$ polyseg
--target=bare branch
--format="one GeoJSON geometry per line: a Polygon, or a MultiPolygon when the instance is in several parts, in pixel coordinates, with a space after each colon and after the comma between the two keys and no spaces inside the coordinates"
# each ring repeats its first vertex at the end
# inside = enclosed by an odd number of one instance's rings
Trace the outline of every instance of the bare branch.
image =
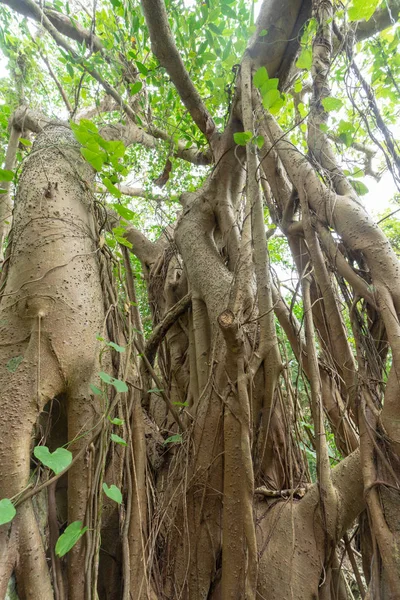
{"type": "Polygon", "coordinates": [[[153,330],[146,343],[144,352],[148,359],[149,363],[153,365],[155,356],[159,345],[168,331],[181,315],[190,307],[192,299],[190,291],[174,305],[165,315],[163,319],[153,330]]]}
{"type": "Polygon", "coordinates": [[[124,236],[132,245],[132,252],[141,262],[143,267],[149,270],[157,258],[159,254],[156,244],[147,239],[140,231],[132,226],[126,229],[124,236]]]}
{"type": "Polygon", "coordinates": [[[194,121],[202,132],[211,143],[213,135],[216,133],[216,126],[203,101],[191,80],[176,46],[169,26],[167,13],[164,0],[142,0],[142,6],[149,32],[151,41],[152,51],[160,63],[166,70],[175,86],[183,103],[189,111],[194,121]]]}
{"type": "Polygon", "coordinates": [[[77,113],[74,120],[78,123],[82,119],[91,119],[103,113],[119,110],[120,107],[114,101],[110,96],[106,95],[96,106],[92,106],[87,108],[84,108],[77,113]]]}
{"type": "MultiPolygon", "coordinates": [[[[161,197],[152,196],[152,195],[142,188],[138,187],[133,187],[120,184],[115,184],[115,187],[124,195],[131,197],[136,197],[143,198],[150,197],[154,199],[161,199],[161,197]]],[[[96,187],[96,192],[103,193],[107,193],[107,188],[101,184],[96,187]]]]}
{"type": "Polygon", "coordinates": [[[40,51],[40,56],[46,65],[50,75],[54,81],[58,89],[66,107],[70,115],[73,113],[73,109],[69,101],[65,91],[51,66],[51,65],[46,56],[44,56],[40,51]]]}
{"type": "Polygon", "coordinates": [[[155,138],[162,139],[171,143],[174,144],[175,152],[176,156],[194,164],[201,165],[208,165],[212,164],[212,154],[210,151],[202,152],[195,146],[187,147],[187,142],[180,140],[177,143],[173,142],[169,134],[159,128],[151,127],[150,132],[155,138]]]}
{"type": "Polygon", "coordinates": [[[19,131],[28,130],[34,133],[37,133],[41,132],[43,128],[51,123],[55,123],[68,125],[67,123],[48,117],[40,112],[25,106],[19,106],[13,114],[11,121],[12,126],[16,127],[19,131]]]}
{"type": "MultiPolygon", "coordinates": [[[[381,178],[381,174],[374,171],[372,165],[372,161],[375,156],[377,151],[361,143],[353,141],[349,146],[357,152],[364,154],[364,170],[365,174],[371,176],[378,182],[381,178]]],[[[336,144],[340,145],[344,145],[346,143],[340,137],[328,133],[327,137],[336,144]]]]}
{"type": "Polygon", "coordinates": [[[200,165],[207,165],[211,164],[211,153],[204,153],[200,151],[194,146],[187,148],[186,142],[179,140],[177,145],[166,132],[155,128],[151,128],[151,134],[142,129],[133,122],[129,121],[125,125],[119,124],[108,125],[102,128],[101,135],[107,139],[120,140],[124,142],[126,147],[132,144],[139,143],[148,148],[156,148],[158,143],[156,139],[162,139],[170,143],[175,150],[174,155],[193,164],[200,165]]]}

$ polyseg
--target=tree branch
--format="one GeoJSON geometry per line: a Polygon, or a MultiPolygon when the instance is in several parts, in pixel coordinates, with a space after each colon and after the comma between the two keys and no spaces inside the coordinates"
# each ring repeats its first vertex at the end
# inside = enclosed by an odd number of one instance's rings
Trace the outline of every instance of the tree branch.
{"type": "Polygon", "coordinates": [[[203,101],[190,78],[182,59],[175,44],[168,21],[168,17],[165,5],[164,0],[142,0],[142,6],[150,36],[152,51],[160,63],[166,70],[175,86],[182,101],[190,113],[194,121],[211,144],[213,136],[216,132],[216,126],[203,101]]]}
{"type": "Polygon", "coordinates": [[[192,298],[190,291],[174,305],[165,315],[163,319],[153,330],[146,343],[144,351],[149,362],[149,363],[153,365],[155,356],[160,343],[168,331],[177,320],[188,308],[191,304],[192,298]]]}
{"type": "Polygon", "coordinates": [[[151,128],[151,134],[145,131],[130,120],[125,125],[121,124],[114,124],[105,126],[101,130],[101,135],[107,139],[120,140],[127,146],[136,143],[142,144],[144,146],[152,149],[157,147],[157,139],[161,139],[170,143],[175,149],[174,155],[179,158],[196,165],[210,165],[212,160],[211,153],[204,153],[200,151],[194,146],[187,148],[185,142],[180,140],[176,144],[167,133],[156,128],[151,128]]]}
{"type": "Polygon", "coordinates": [[[279,75],[281,85],[286,78],[297,52],[299,32],[311,14],[311,0],[293,0],[288,3],[277,0],[263,0],[256,26],[256,31],[248,44],[248,52],[253,60],[254,66],[265,66],[270,76],[275,78],[279,72],[279,75]],[[288,48],[290,53],[290,61],[286,55],[288,48]],[[260,35],[266,31],[266,35],[260,35]]]}
{"type": "Polygon", "coordinates": [[[71,116],[73,112],[73,109],[69,101],[65,91],[52,68],[50,63],[46,56],[39,51],[40,55],[42,59],[46,65],[50,75],[57,87],[63,100],[66,107],[71,116]]]}

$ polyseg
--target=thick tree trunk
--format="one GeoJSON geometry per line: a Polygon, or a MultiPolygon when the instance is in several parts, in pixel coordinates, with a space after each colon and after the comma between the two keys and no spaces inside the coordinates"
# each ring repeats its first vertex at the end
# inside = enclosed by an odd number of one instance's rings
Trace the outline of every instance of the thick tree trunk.
{"type": "MultiPolygon", "coordinates": [[[[48,127],[37,137],[20,179],[14,213],[12,240],[7,253],[7,277],[0,305],[1,315],[0,378],[2,393],[2,418],[0,422],[0,454],[3,467],[0,482],[0,497],[9,497],[22,493],[30,480],[32,436],[37,437],[34,428],[45,406],[52,400],[64,394],[68,415],[68,431],[66,441],[73,442],[70,449],[76,454],[87,442],[80,436],[92,428],[99,418],[99,405],[88,388],[98,371],[98,344],[96,337],[103,327],[104,313],[99,266],[97,234],[93,208],[93,200],[86,183],[92,179],[94,173],[80,155],[79,147],[68,127],[57,125],[48,127]],[[13,374],[8,367],[13,359],[21,362],[13,374]]],[[[17,565],[16,575],[20,598],[43,599],[54,598],[46,558],[46,553],[30,500],[26,500],[18,510],[17,518],[12,524],[1,527],[1,549],[3,553],[9,537],[17,539],[17,552],[12,561],[5,559],[0,564],[0,589],[4,590],[13,567],[17,565]]],[[[70,469],[68,492],[68,521],[85,520],[90,476],[84,456],[70,469]]],[[[82,600],[84,593],[85,570],[82,558],[85,546],[84,541],[74,548],[69,557],[70,597],[82,600]]]]}

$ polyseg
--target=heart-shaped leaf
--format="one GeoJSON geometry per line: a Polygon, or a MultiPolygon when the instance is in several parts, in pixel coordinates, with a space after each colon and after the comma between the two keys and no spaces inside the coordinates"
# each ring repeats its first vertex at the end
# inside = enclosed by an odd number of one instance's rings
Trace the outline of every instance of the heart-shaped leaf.
{"type": "Polygon", "coordinates": [[[300,55],[296,63],[296,67],[300,69],[305,69],[309,70],[311,68],[312,62],[312,52],[310,48],[304,47],[302,50],[300,55]]]}
{"type": "Polygon", "coordinates": [[[125,347],[123,347],[114,342],[109,342],[108,345],[114,349],[116,351],[120,353],[124,353],[125,351],[125,347]]]}
{"type": "Polygon", "coordinates": [[[103,490],[106,495],[117,503],[120,504],[122,503],[122,494],[120,490],[115,485],[111,485],[110,487],[105,483],[103,483],[103,490]]]}
{"type": "Polygon", "coordinates": [[[123,381],[114,378],[108,374],[104,372],[100,372],[99,377],[106,383],[115,387],[116,391],[121,393],[126,392],[128,392],[128,388],[127,384],[123,381]]]}
{"type": "Polygon", "coordinates": [[[246,131],[244,132],[240,132],[234,133],[234,139],[235,143],[241,146],[245,146],[252,138],[253,136],[251,132],[250,131],[246,131]]]}
{"type": "Polygon", "coordinates": [[[110,422],[115,425],[120,426],[124,424],[124,420],[121,419],[116,417],[111,419],[109,416],[109,418],[110,422]]]}
{"type": "Polygon", "coordinates": [[[122,194],[120,190],[111,182],[109,178],[105,177],[102,179],[103,183],[110,193],[117,198],[121,198],[122,194]]]}
{"type": "Polygon", "coordinates": [[[83,535],[86,531],[87,527],[82,528],[82,521],[75,521],[68,526],[64,532],[58,539],[55,548],[56,555],[60,557],[64,556],[78,541],[83,535]]]}
{"type": "Polygon", "coordinates": [[[13,504],[9,499],[5,498],[5,499],[0,500],[0,525],[2,525],[12,521],[16,514],[16,510],[13,504]]]}
{"type": "Polygon", "coordinates": [[[55,474],[59,473],[69,466],[72,461],[72,453],[64,448],[57,448],[52,454],[46,446],[36,446],[34,449],[34,456],[39,460],[46,466],[53,470],[55,474]]]}
{"type": "Polygon", "coordinates": [[[122,438],[119,436],[115,434],[111,434],[111,440],[114,441],[114,442],[124,446],[127,446],[127,442],[122,438]]]}
{"type": "Polygon", "coordinates": [[[14,176],[14,175],[13,171],[8,170],[0,169],[0,181],[12,181],[14,176]]]}
{"type": "Polygon", "coordinates": [[[92,384],[90,384],[90,388],[94,395],[103,395],[103,393],[101,389],[96,386],[92,384]]]}
{"type": "Polygon", "coordinates": [[[171,443],[182,443],[182,435],[180,434],[177,434],[173,435],[164,440],[164,445],[171,443]]]}
{"type": "Polygon", "coordinates": [[[268,73],[265,67],[263,66],[258,69],[254,75],[253,80],[254,86],[257,88],[261,88],[261,86],[267,82],[269,78],[268,73]]]}

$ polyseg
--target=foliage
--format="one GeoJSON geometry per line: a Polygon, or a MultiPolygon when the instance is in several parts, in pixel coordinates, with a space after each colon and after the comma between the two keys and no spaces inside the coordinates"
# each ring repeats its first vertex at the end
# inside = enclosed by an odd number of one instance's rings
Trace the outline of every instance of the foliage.
{"type": "Polygon", "coordinates": [[[58,539],[55,547],[55,551],[57,556],[61,557],[68,553],[84,534],[88,528],[86,527],[82,527],[82,522],[76,521],[68,525],[68,526],[58,539]]]}

